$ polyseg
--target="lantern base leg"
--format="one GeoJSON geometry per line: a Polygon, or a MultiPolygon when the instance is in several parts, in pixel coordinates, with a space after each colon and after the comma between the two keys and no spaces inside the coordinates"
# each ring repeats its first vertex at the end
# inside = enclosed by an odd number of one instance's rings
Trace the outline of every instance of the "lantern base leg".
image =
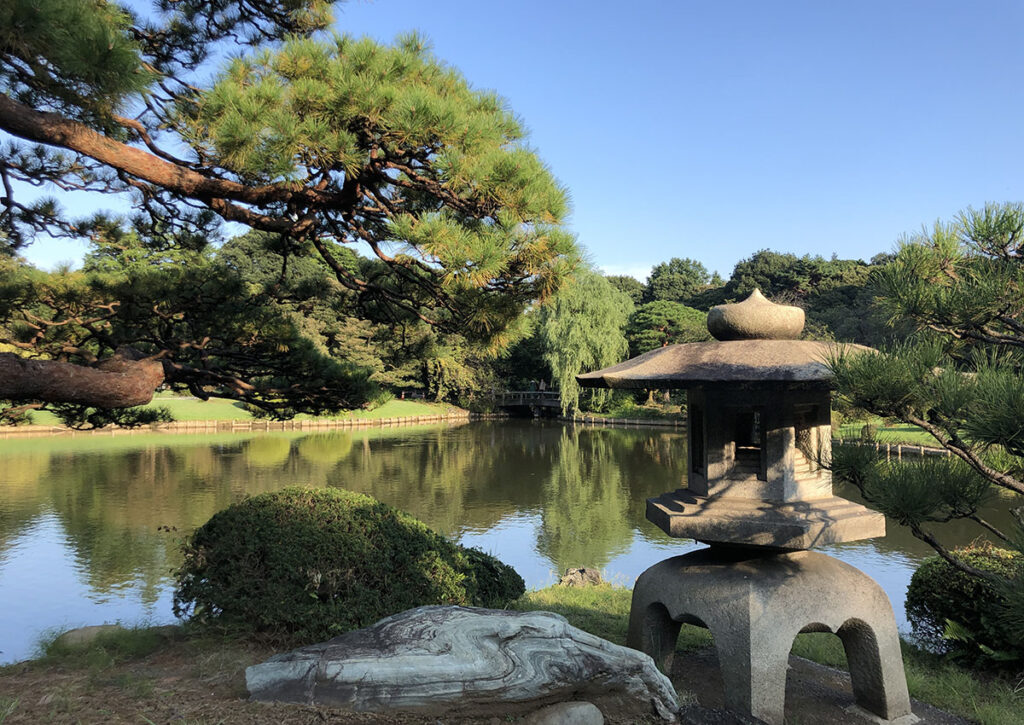
{"type": "Polygon", "coordinates": [[[851,566],[826,555],[809,551],[767,554],[762,550],[715,547],[664,560],[645,571],[634,586],[627,645],[647,653],[668,672],[682,622],[707,627],[713,635],[725,689],[726,707],[736,712],[753,716],[773,725],[783,723],[787,662],[796,635],[802,632],[833,632],[842,640],[849,664],[855,700],[859,706],[886,722],[899,721],[900,725],[917,721],[911,711],[895,619],[887,595],[873,579],[851,566]]]}

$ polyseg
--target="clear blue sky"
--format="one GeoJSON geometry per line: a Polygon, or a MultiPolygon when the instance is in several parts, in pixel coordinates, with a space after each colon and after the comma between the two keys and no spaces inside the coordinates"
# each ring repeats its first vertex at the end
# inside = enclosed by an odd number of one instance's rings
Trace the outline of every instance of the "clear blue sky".
{"type": "Polygon", "coordinates": [[[499,3],[464,0],[353,0],[339,8],[337,29],[386,41],[415,28],[432,41],[436,56],[459,68],[473,86],[497,90],[531,130],[530,143],[572,193],[571,225],[595,264],[608,273],[630,273],[643,280],[652,265],[675,256],[694,258],[727,277],[736,262],[760,249],[865,259],[892,248],[898,236],[987,201],[1024,201],[1022,137],[1024,121],[1024,4],[1020,0],[807,2],[750,0],[745,2],[526,0],[499,3]]]}

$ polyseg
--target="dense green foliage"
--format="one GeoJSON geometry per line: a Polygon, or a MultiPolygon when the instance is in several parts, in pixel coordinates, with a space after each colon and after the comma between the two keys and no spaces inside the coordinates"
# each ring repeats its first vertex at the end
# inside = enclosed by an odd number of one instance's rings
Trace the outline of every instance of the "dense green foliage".
{"type": "Polygon", "coordinates": [[[627,295],[635,305],[639,305],[643,300],[645,285],[633,277],[624,275],[610,275],[605,277],[613,287],[627,295]]]}
{"type": "Polygon", "coordinates": [[[634,310],[628,321],[626,332],[630,355],[635,356],[647,351],[671,344],[709,340],[711,336],[707,330],[707,314],[676,302],[664,301],[657,301],[641,305],[634,310]]]}
{"type": "MultiPolygon", "coordinates": [[[[352,297],[322,265],[306,259],[285,268],[279,255],[262,247],[275,241],[255,234],[228,242],[221,250],[180,251],[159,255],[131,234],[97,246],[80,271],[45,273],[10,261],[0,287],[0,317],[7,320],[8,341],[20,348],[54,357],[98,359],[125,347],[150,353],[173,350],[164,364],[169,385],[204,399],[212,395],[240,399],[279,417],[360,406],[378,397],[377,385],[370,379],[375,369],[344,332],[352,297]]],[[[128,413],[82,408],[77,419],[94,423],[123,422],[128,413]]],[[[53,404],[56,412],[69,408],[53,404]]]]}
{"type": "Polygon", "coordinates": [[[319,641],[368,625],[384,617],[417,606],[440,603],[501,608],[524,593],[524,582],[512,569],[487,554],[455,545],[412,517],[368,497],[338,489],[308,489],[292,488],[248,498],[215,515],[186,541],[174,599],[175,614],[189,614],[195,622],[242,632],[268,635],[297,642],[319,641]]]}
{"type": "Polygon", "coordinates": [[[868,264],[860,260],[828,259],[818,256],[799,256],[768,250],[762,250],[737,263],[728,281],[721,285],[711,285],[685,301],[687,305],[706,310],[715,305],[743,299],[756,288],[774,301],[803,307],[806,314],[805,336],[855,342],[874,346],[902,333],[901,329],[890,329],[883,313],[873,305],[875,290],[869,274],[886,258],[881,257],[868,264]]]}
{"type": "Polygon", "coordinates": [[[949,565],[997,589],[1008,606],[985,621],[983,633],[968,622],[969,636],[994,649],[995,640],[1007,644],[1024,642],[1024,572],[985,571],[969,559],[949,552],[930,525],[958,518],[975,522],[979,533],[1019,549],[1022,532],[1002,531],[978,515],[978,505],[991,488],[1002,488],[1019,524],[1024,524],[1024,382],[1024,266],[1020,263],[1024,244],[1024,204],[1003,204],[962,212],[955,220],[903,240],[900,247],[873,275],[883,306],[894,321],[909,321],[918,327],[917,335],[879,355],[838,355],[830,362],[840,393],[848,405],[919,427],[952,453],[955,462],[935,471],[937,464],[882,466],[869,460],[841,463],[844,477],[854,481],[888,515],[909,526],[914,535],[933,546],[949,565]]]}
{"type": "MultiPolygon", "coordinates": [[[[565,287],[540,311],[539,332],[544,343],[545,358],[551,369],[554,381],[561,394],[562,413],[578,410],[580,391],[575,375],[611,365],[625,358],[628,347],[624,333],[624,329],[633,306],[629,298],[614,287],[601,275],[591,272],[581,272],[573,283],[565,287]]],[[[607,391],[595,390],[590,394],[600,400],[605,398],[607,391]]]]}
{"type": "MultiPolygon", "coordinates": [[[[914,574],[907,592],[906,611],[916,637],[930,647],[973,660],[1019,661],[1024,658],[1024,639],[1009,639],[1003,622],[1008,604],[1000,587],[992,581],[968,574],[940,557],[932,557],[924,562],[914,574]]],[[[981,571],[1006,579],[1021,575],[1024,568],[1024,557],[1021,553],[985,545],[978,545],[952,551],[956,558],[981,571]]]]}
{"type": "Polygon", "coordinates": [[[161,360],[167,383],[189,387],[194,395],[235,397],[277,415],[358,406],[373,397],[369,381],[457,397],[480,386],[480,359],[509,341],[508,332],[526,307],[552,295],[578,262],[573,236],[561,225],[568,211],[567,194],[527,144],[521,124],[498,95],[473,89],[457,71],[434,57],[423,39],[412,34],[389,45],[327,33],[331,5],[321,0],[227,0],[157,3],[159,12],[109,1],[19,0],[0,11],[0,54],[0,132],[5,132],[0,240],[12,282],[0,290],[0,352],[91,367],[112,358],[161,360]],[[96,247],[86,275],[46,278],[19,263],[16,254],[41,233],[83,239],[96,247]],[[135,209],[130,218],[69,219],[53,199],[21,203],[25,187],[47,184],[62,191],[125,195],[135,209]],[[238,222],[264,234],[218,248],[222,221],[238,222]],[[393,346],[394,338],[416,351],[417,364],[393,346]],[[366,352],[357,343],[372,337],[385,349],[366,352]],[[362,260],[348,250],[357,243],[373,256],[362,260]]]}
{"type": "Polygon", "coordinates": [[[909,527],[918,538],[929,541],[933,538],[926,525],[943,523],[957,517],[981,522],[977,512],[992,495],[990,482],[979,476],[964,462],[954,458],[926,457],[905,462],[888,462],[880,459],[873,448],[840,446],[833,452],[832,469],[836,475],[855,484],[866,500],[892,520],[909,527]]]}
{"type": "Polygon", "coordinates": [[[644,289],[643,302],[666,301],[684,303],[709,284],[711,278],[703,264],[695,260],[687,258],[673,258],[668,261],[655,265],[652,269],[644,289]]]}
{"type": "Polygon", "coordinates": [[[1024,206],[1007,205],[967,211],[950,225],[937,225],[932,233],[905,240],[895,257],[875,274],[884,306],[894,318],[908,318],[920,327],[916,338],[876,356],[845,355],[831,361],[839,389],[850,402],[875,414],[920,426],[988,481],[1019,494],[1024,494],[1021,458],[1024,453],[1024,434],[1018,422],[1024,418],[1024,378],[1021,374],[1020,351],[1024,344],[1020,321],[1024,319],[1024,266],[1020,265],[1019,246],[1024,243],[1024,206]]]}

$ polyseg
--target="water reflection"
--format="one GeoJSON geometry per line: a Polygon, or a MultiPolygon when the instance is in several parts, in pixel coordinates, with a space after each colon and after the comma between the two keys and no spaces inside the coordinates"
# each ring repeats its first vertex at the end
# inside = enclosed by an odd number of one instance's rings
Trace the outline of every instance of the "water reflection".
{"type": "MultiPolygon", "coordinates": [[[[33,640],[46,628],[143,619],[170,621],[170,573],[179,563],[175,541],[242,496],[293,485],[336,486],[367,494],[408,511],[445,535],[492,552],[515,567],[533,588],[550,584],[556,572],[571,566],[601,566],[607,577],[628,585],[647,566],[691,546],[668,538],[644,520],[644,499],[685,483],[685,436],[672,430],[573,428],[539,421],[323,433],[95,436],[0,441],[0,640],[0,663],[29,656],[33,640]]],[[[885,539],[835,548],[830,552],[879,578],[899,609],[913,562],[931,551],[897,526],[885,539]]],[[[963,543],[978,534],[965,528],[951,533],[963,543]]]]}

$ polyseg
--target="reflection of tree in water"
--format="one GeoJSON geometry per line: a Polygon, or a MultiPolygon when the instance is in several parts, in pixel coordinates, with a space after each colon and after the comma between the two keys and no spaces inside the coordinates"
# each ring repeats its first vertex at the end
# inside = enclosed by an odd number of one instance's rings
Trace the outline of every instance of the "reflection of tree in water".
{"type": "MultiPolygon", "coordinates": [[[[38,477],[33,488],[38,498],[49,503],[64,528],[77,564],[93,591],[104,593],[131,583],[141,586],[143,602],[155,601],[164,582],[180,561],[175,541],[242,496],[275,489],[297,481],[263,465],[249,465],[247,440],[235,439],[226,444],[159,445],[149,441],[144,447],[128,450],[65,453],[56,448],[50,455],[46,475],[38,477]],[[161,526],[173,527],[178,532],[169,534],[158,531],[161,526]]],[[[310,471],[301,477],[303,483],[325,485],[322,474],[318,482],[310,471]]]]}
{"type": "Polygon", "coordinates": [[[628,548],[632,538],[632,528],[627,518],[627,510],[630,505],[629,492],[625,485],[620,454],[623,441],[611,430],[584,430],[565,428],[562,433],[557,459],[551,470],[543,492],[542,527],[537,549],[555,564],[559,571],[576,566],[603,567],[614,557],[628,548]]]}
{"type": "Polygon", "coordinates": [[[544,489],[541,535],[537,547],[560,571],[573,566],[603,567],[613,558],[628,549],[636,529],[645,536],[663,537],[645,518],[645,499],[680,486],[685,472],[685,437],[677,433],[601,428],[563,428],[557,462],[552,468],[544,489]]]}
{"type": "Polygon", "coordinates": [[[436,429],[423,434],[357,441],[352,452],[327,478],[332,485],[366,494],[404,510],[443,534],[453,536],[466,530],[485,530],[515,511],[536,506],[542,480],[551,464],[556,445],[544,445],[544,438],[553,439],[552,428],[483,423],[452,429],[436,429]]]}
{"type": "Polygon", "coordinates": [[[2,465],[0,469],[0,561],[14,538],[18,536],[30,522],[45,510],[46,497],[39,489],[39,482],[49,470],[50,452],[33,451],[24,453],[0,454],[2,465]]]}
{"type": "Polygon", "coordinates": [[[288,461],[291,451],[291,442],[290,438],[268,435],[250,439],[245,446],[245,459],[250,466],[258,468],[272,468],[276,469],[284,465],[288,461]]]}
{"type": "Polygon", "coordinates": [[[105,592],[132,582],[141,585],[143,602],[155,601],[161,585],[178,562],[171,536],[158,532],[158,526],[171,526],[183,531],[201,523],[232,501],[230,489],[211,490],[204,479],[190,473],[189,459],[202,448],[172,448],[152,446],[137,451],[79,454],[72,456],[54,455],[47,482],[52,505],[64,528],[77,562],[93,591],[105,592]]]}
{"type": "Polygon", "coordinates": [[[146,602],[151,600],[179,560],[174,542],[241,497],[291,485],[338,486],[365,493],[411,513],[436,530],[453,536],[467,530],[485,530],[513,513],[561,506],[569,515],[544,512],[546,551],[555,561],[574,558],[566,521],[584,497],[609,511],[593,511],[577,524],[584,540],[603,540],[599,552],[615,550],[614,531],[629,539],[631,529],[643,523],[643,499],[666,489],[666,469],[679,479],[675,464],[683,454],[680,434],[600,430],[568,435],[561,425],[541,423],[484,423],[451,428],[342,431],[306,435],[225,435],[200,441],[181,436],[142,436],[110,441],[111,450],[103,449],[98,438],[87,450],[74,450],[67,440],[37,441],[32,453],[5,452],[0,477],[0,549],[43,511],[53,510],[64,527],[77,564],[94,590],[103,594],[126,584],[141,584],[146,602]],[[568,466],[573,457],[581,474],[552,474],[568,466]],[[573,477],[591,488],[574,490],[568,484],[573,477]],[[170,535],[157,531],[161,525],[178,529],[170,535]]]}
{"type": "MultiPolygon", "coordinates": [[[[512,513],[539,512],[542,524],[537,549],[560,569],[575,565],[606,566],[638,533],[646,539],[668,539],[645,519],[645,499],[685,484],[685,434],[645,429],[571,429],[554,423],[479,423],[454,428],[385,429],[293,435],[144,436],[71,442],[59,439],[5,446],[0,456],[0,554],[43,513],[53,511],[65,529],[76,563],[96,592],[105,593],[127,584],[141,585],[145,602],[153,600],[178,562],[175,541],[241,497],[293,485],[338,486],[364,493],[407,511],[440,532],[454,536],[468,530],[487,530],[512,513]],[[158,526],[175,526],[176,534],[159,533],[158,526]]],[[[891,526],[888,537],[871,542],[880,551],[898,550],[924,556],[931,553],[897,526],[891,526]]],[[[1006,502],[999,501],[994,516],[1005,515],[1006,502]]],[[[965,529],[963,544],[975,535],[965,529]]]]}
{"type": "Polygon", "coordinates": [[[337,464],[350,453],[353,443],[351,435],[343,432],[338,432],[327,434],[316,434],[303,437],[298,441],[297,452],[300,458],[307,462],[316,466],[332,467],[337,464]]]}

